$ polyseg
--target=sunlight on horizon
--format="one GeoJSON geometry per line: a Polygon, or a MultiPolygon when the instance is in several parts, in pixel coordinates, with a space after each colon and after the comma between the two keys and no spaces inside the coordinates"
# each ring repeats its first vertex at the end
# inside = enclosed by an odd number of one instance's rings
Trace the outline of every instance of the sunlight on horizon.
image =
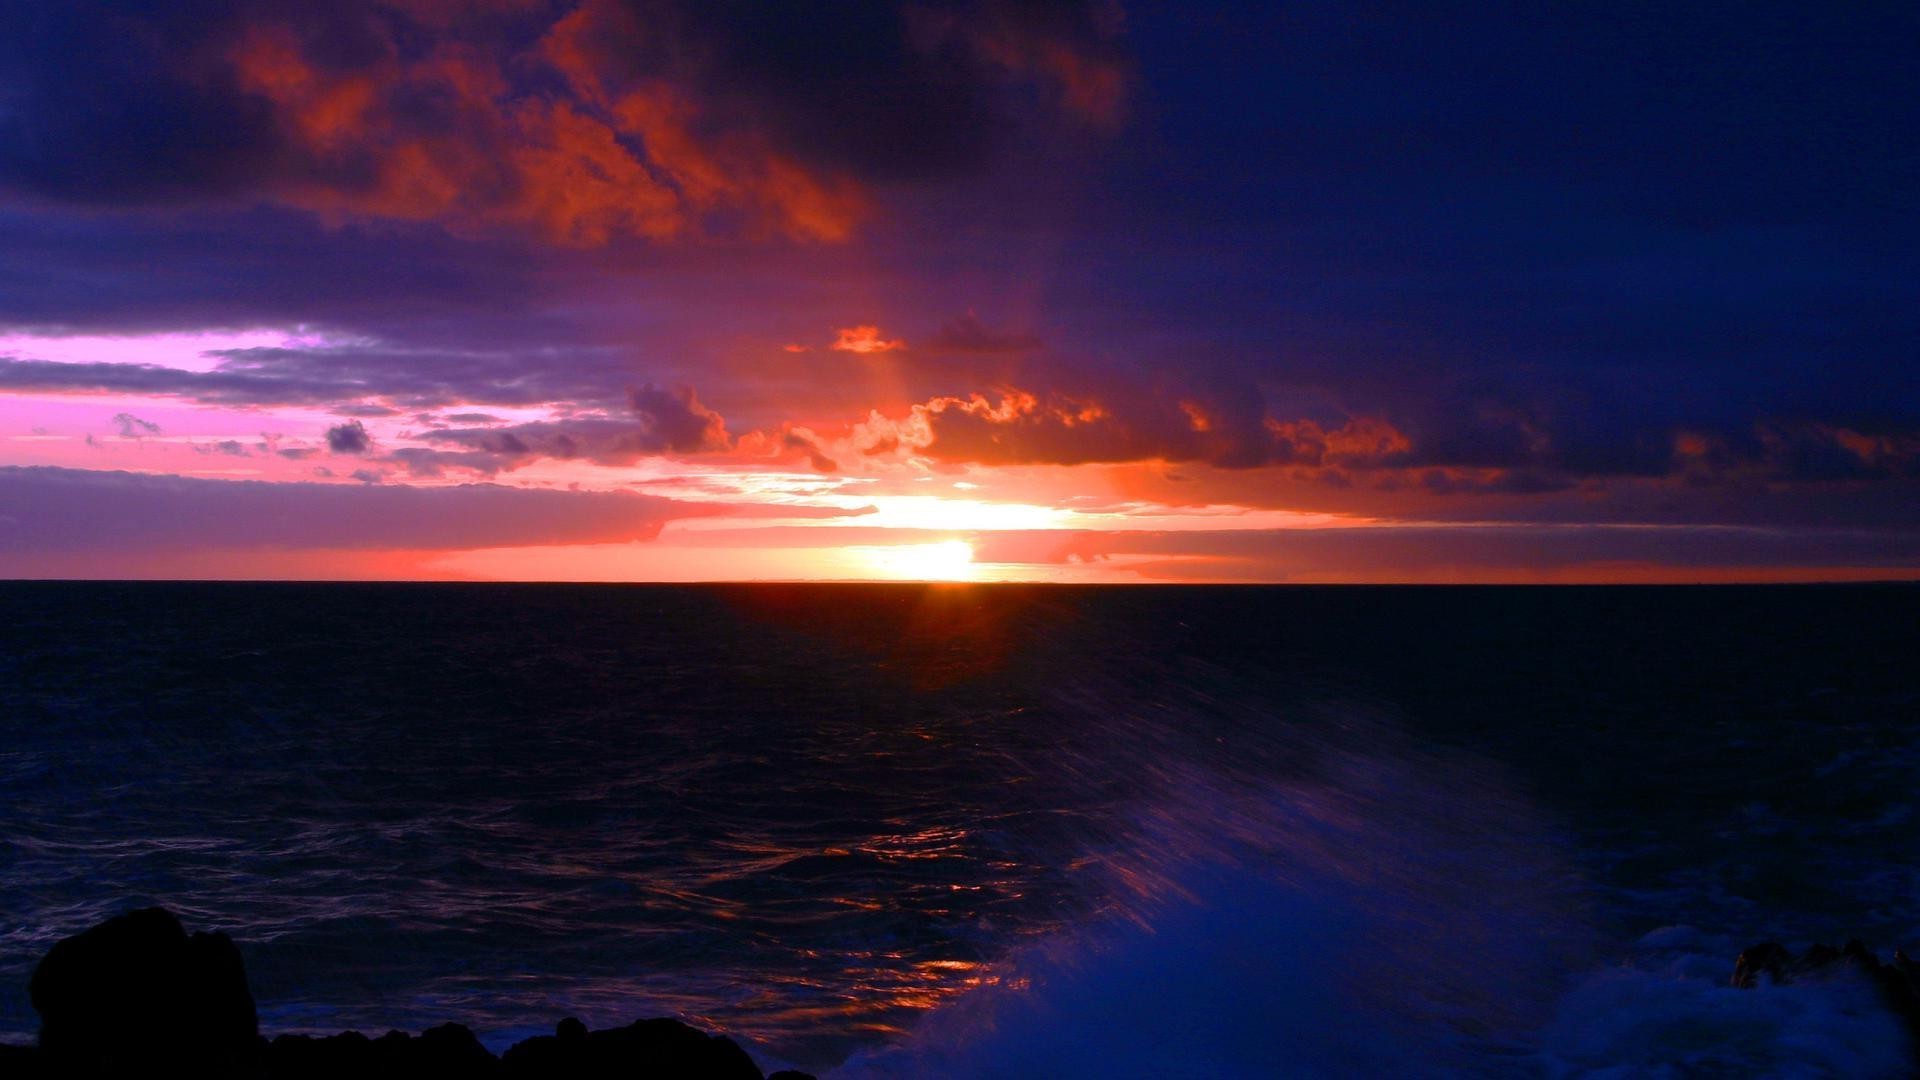
{"type": "Polygon", "coordinates": [[[967,541],[955,539],[935,543],[882,546],[852,546],[842,549],[873,570],[876,576],[890,580],[959,581],[975,580],[979,576],[980,566],[974,560],[974,549],[967,541]]]}

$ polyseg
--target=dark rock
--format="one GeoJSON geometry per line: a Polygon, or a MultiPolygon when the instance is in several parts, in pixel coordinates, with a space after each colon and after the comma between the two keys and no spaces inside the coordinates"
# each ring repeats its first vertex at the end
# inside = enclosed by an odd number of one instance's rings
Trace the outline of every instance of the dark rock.
{"type": "Polygon", "coordinates": [[[1775,942],[1764,942],[1749,947],[1741,952],[1737,958],[1731,982],[1736,988],[1749,989],[1756,987],[1760,974],[1766,974],[1776,982],[1783,981],[1786,968],[1792,959],[1791,955],[1785,947],[1775,942]]]}
{"type": "Polygon", "coordinates": [[[0,1044],[0,1076],[12,1080],[37,1080],[46,1075],[42,1068],[42,1056],[36,1047],[11,1044],[0,1044]]]}
{"type": "Polygon", "coordinates": [[[510,1048],[502,1059],[506,1075],[517,1078],[560,1077],[677,1080],[764,1080],[761,1071],[738,1045],[726,1037],[709,1035],[672,1019],[639,1020],[625,1027],[582,1034],[585,1025],[563,1022],[555,1036],[534,1036],[510,1048]]]}
{"type": "Polygon", "coordinates": [[[41,1016],[39,1043],[47,1072],[54,1075],[151,1076],[177,1072],[205,1078],[252,1074],[258,1050],[256,1013],[238,950],[224,933],[187,934],[174,915],[158,907],[125,914],[56,944],[36,968],[29,985],[32,1004],[41,1016]]]}
{"type": "Polygon", "coordinates": [[[561,1076],[566,1068],[579,1068],[588,1056],[584,1049],[572,1045],[573,1040],[563,1040],[556,1036],[532,1036],[508,1048],[501,1058],[506,1074],[511,1077],[561,1076]]]}
{"type": "Polygon", "coordinates": [[[499,1072],[499,1062],[479,1041],[470,1029],[458,1024],[447,1023],[426,1030],[408,1044],[407,1054],[418,1075],[433,1075],[483,1077],[496,1076],[499,1072]]]}
{"type": "MultiPolygon", "coordinates": [[[[258,1035],[255,1009],[238,951],[224,934],[187,934],[172,914],[156,907],[123,915],[57,944],[42,961],[31,980],[30,996],[42,1019],[39,1047],[0,1046],[0,1080],[26,1080],[177,1075],[199,1078],[263,1077],[267,1080],[402,1080],[518,1077],[560,1080],[618,1077],[622,1080],[762,1080],[762,1072],[736,1043],[670,1019],[640,1020],[625,1027],[592,1032],[576,1017],[560,1021],[554,1035],[528,1038],[497,1059],[462,1025],[444,1024],[413,1036],[394,1030],[373,1039],[356,1031],[327,1036],[283,1035],[268,1041],[258,1035]]],[[[778,1080],[813,1080],[804,1073],[777,1073],[778,1080]]]]}
{"type": "Polygon", "coordinates": [[[371,1040],[359,1032],[351,1031],[331,1036],[281,1035],[272,1040],[264,1056],[266,1075],[277,1080],[324,1080],[328,1077],[363,1076],[371,1061],[371,1040]]]}
{"type": "Polygon", "coordinates": [[[1901,951],[1896,951],[1891,962],[1882,964],[1871,950],[1856,939],[1839,948],[1817,943],[1796,957],[1778,943],[1768,942],[1749,947],[1737,958],[1732,984],[1743,989],[1755,988],[1762,973],[1779,983],[1842,977],[1849,973],[1868,978],[1876,986],[1885,1005],[1906,1024],[1920,1050],[1920,968],[1901,951]]]}
{"type": "Polygon", "coordinates": [[[419,1077],[488,1078],[500,1075],[500,1062],[482,1046],[470,1030],[461,1025],[445,1024],[413,1036],[395,1030],[373,1039],[355,1031],[324,1037],[284,1035],[274,1039],[267,1052],[265,1074],[273,1080],[330,1080],[339,1076],[352,1080],[383,1080],[419,1077]]]}

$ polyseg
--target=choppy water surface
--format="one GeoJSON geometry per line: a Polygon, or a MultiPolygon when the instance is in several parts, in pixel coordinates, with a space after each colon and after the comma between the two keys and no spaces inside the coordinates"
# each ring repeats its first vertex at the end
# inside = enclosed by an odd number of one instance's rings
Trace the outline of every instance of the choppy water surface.
{"type": "Polygon", "coordinates": [[[48,944],[123,908],[160,902],[241,942],[267,1030],[412,1027],[459,1019],[496,1046],[572,1013],[597,1026],[668,1013],[732,1032],[765,1056],[851,1076],[962,1075],[1568,1074],[1678,1062],[1695,1071],[1892,1074],[1904,1068],[1904,1038],[1855,987],[1724,989],[1734,951],[1762,937],[1920,943],[1913,777],[1920,766],[1920,674],[1911,661],[1919,590],[1896,587],[1653,589],[1256,589],[843,586],[680,587],[0,584],[0,1035],[32,1032],[25,977],[48,944]]]}

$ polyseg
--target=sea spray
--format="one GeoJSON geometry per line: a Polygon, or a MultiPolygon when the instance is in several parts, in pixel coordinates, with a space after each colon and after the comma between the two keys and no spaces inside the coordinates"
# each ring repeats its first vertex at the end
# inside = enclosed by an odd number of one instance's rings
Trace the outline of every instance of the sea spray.
{"type": "Polygon", "coordinates": [[[1593,895],[1558,832],[1497,765],[1468,753],[1418,746],[1378,713],[1352,705],[1292,705],[1293,715],[1248,716],[1250,697],[1201,692],[1207,681],[1188,678],[1119,704],[1104,694],[1081,698],[1116,706],[1099,751],[1053,763],[1061,783],[1127,782],[1140,797],[1084,833],[1083,913],[1070,926],[1004,956],[966,993],[931,1013],[900,1046],[859,1055],[831,1075],[837,1080],[903,1077],[1603,1076],[1906,1076],[1914,1058],[1905,1032],[1864,981],[1844,977],[1741,992],[1726,980],[1742,941],[1673,927],[1628,944],[1607,941],[1594,926],[1593,895]]]}
{"type": "Polygon", "coordinates": [[[1088,854],[1102,901],[1082,923],[1004,958],[980,988],[930,1015],[907,1043],[850,1061],[835,1077],[1406,1075],[1457,1073],[1526,1075],[1538,1071],[1530,1036],[1549,1019],[1568,972],[1584,968],[1590,953],[1576,880],[1538,814],[1489,765],[1462,754],[1415,753],[1385,723],[1352,709],[1339,723],[1283,728],[1286,746],[1249,746],[1225,755],[1173,755],[1165,744],[1199,725],[1157,731],[1102,767],[1129,765],[1154,779],[1122,831],[1088,854]],[[1281,754],[1291,759],[1295,780],[1273,784],[1271,760],[1243,770],[1231,762],[1281,754]]]}

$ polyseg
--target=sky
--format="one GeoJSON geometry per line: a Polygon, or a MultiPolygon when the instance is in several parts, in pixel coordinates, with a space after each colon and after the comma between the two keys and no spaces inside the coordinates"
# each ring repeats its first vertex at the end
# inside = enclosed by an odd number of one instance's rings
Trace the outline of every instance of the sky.
{"type": "Polygon", "coordinates": [[[960,0],[819,4],[764,0],[174,0],[152,3],[0,1],[0,577],[542,579],[546,580],[933,579],[1092,582],[1703,582],[1920,578],[1920,14],[1907,4],[1145,4],[960,0]]]}

